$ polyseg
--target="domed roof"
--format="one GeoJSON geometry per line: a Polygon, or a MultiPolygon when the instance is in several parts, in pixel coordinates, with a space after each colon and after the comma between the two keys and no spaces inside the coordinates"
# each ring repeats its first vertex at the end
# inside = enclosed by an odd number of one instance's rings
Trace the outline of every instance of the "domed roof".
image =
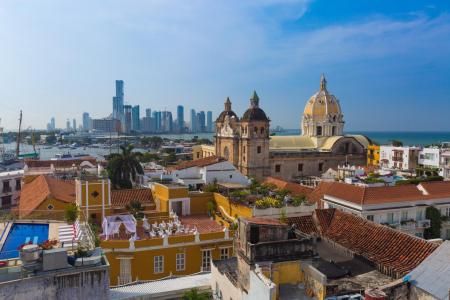
{"type": "Polygon", "coordinates": [[[339,118],[341,115],[341,110],[339,102],[336,97],[328,92],[326,86],[326,78],[322,75],[320,87],[320,90],[311,97],[308,101],[305,107],[304,112],[304,118],[313,118],[316,120],[326,120],[329,116],[339,118]]]}
{"type": "Polygon", "coordinates": [[[238,121],[239,119],[237,115],[231,109],[231,102],[228,96],[227,98],[224,105],[225,105],[225,108],[218,117],[216,121],[217,122],[224,122],[224,121],[227,116],[230,118],[234,118],[238,121]]]}
{"type": "Polygon", "coordinates": [[[246,111],[241,119],[243,121],[269,121],[264,111],[260,108],[259,107],[259,98],[255,91],[254,90],[252,97],[251,96],[250,101],[251,105],[250,108],[246,111]]]}

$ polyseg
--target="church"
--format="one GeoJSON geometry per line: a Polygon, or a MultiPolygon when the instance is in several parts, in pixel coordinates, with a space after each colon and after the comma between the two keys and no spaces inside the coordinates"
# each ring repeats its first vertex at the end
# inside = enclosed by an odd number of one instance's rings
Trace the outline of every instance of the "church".
{"type": "Polygon", "coordinates": [[[244,174],[250,177],[260,179],[269,176],[281,177],[287,180],[299,179],[311,176],[319,176],[327,170],[347,163],[354,165],[366,165],[366,158],[367,148],[371,141],[363,135],[344,135],[344,119],[339,100],[327,90],[327,82],[323,74],[320,83],[320,89],[306,103],[300,125],[302,135],[282,136],[270,136],[270,120],[260,105],[260,99],[255,91],[250,99],[250,106],[240,118],[232,109],[232,103],[228,97],[225,102],[224,110],[216,120],[216,129],[214,150],[206,153],[194,153],[194,159],[212,154],[223,157],[230,161],[244,174]]]}

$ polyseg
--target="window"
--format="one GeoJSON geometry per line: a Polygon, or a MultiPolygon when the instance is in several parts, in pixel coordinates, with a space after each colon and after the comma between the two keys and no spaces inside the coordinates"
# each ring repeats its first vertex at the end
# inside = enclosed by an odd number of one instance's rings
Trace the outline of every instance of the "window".
{"type": "Polygon", "coordinates": [[[416,232],[415,235],[417,237],[423,238],[423,233],[421,232],[416,232]]]}
{"type": "Polygon", "coordinates": [[[321,136],[322,134],[322,126],[317,126],[316,129],[316,135],[321,136]]]}
{"type": "Polygon", "coordinates": [[[120,266],[119,281],[119,285],[130,283],[132,281],[131,278],[131,263],[130,259],[123,258],[125,259],[120,259],[120,266]]]}
{"type": "Polygon", "coordinates": [[[420,210],[420,209],[416,211],[416,220],[419,221],[423,219],[423,210],[420,210]]]}
{"type": "Polygon", "coordinates": [[[211,250],[202,250],[202,271],[210,271],[211,267],[211,250]]]}
{"type": "Polygon", "coordinates": [[[48,210],[53,210],[54,208],[55,207],[51,204],[50,203],[47,207],[48,210]]]}
{"type": "Polygon", "coordinates": [[[336,126],[332,126],[332,136],[336,135],[336,126]]]}
{"type": "Polygon", "coordinates": [[[245,155],[246,151],[246,146],[243,146],[243,152],[245,155]]]}
{"type": "Polygon", "coordinates": [[[229,175],[229,178],[232,179],[232,175],[229,175]]]}
{"type": "Polygon", "coordinates": [[[220,258],[221,260],[226,259],[230,258],[229,257],[229,248],[221,248],[220,251],[220,258]]]}
{"type": "Polygon", "coordinates": [[[256,127],[254,127],[254,133],[256,134],[258,132],[258,128],[256,127]]]}
{"type": "Polygon", "coordinates": [[[264,134],[264,127],[261,127],[260,129],[260,133],[263,134],[264,134]]]}
{"type": "Polygon", "coordinates": [[[388,213],[387,216],[387,223],[391,224],[394,223],[394,213],[388,213]]]}
{"type": "Polygon", "coordinates": [[[200,157],[200,152],[197,152],[196,155],[197,159],[201,158],[200,157]]]}
{"type": "Polygon", "coordinates": [[[450,217],[450,207],[447,207],[442,209],[442,213],[441,214],[446,216],[449,217],[450,217]]]}
{"type": "Polygon", "coordinates": [[[177,253],[176,256],[176,271],[184,271],[185,269],[185,253],[177,253]]]}
{"type": "Polygon", "coordinates": [[[374,221],[374,215],[367,215],[367,220],[372,221],[374,221]]]}
{"type": "Polygon", "coordinates": [[[21,189],[21,180],[20,179],[16,179],[16,191],[22,190],[21,189]]]}
{"type": "Polygon", "coordinates": [[[401,214],[401,220],[404,220],[402,221],[408,220],[408,211],[402,211],[401,214]]]}
{"type": "Polygon", "coordinates": [[[300,163],[298,165],[298,171],[301,172],[303,171],[303,165],[304,164],[300,163]]]}
{"type": "Polygon", "coordinates": [[[257,146],[257,152],[258,154],[261,153],[261,146],[257,146]]]}
{"type": "Polygon", "coordinates": [[[154,272],[155,274],[159,273],[163,273],[164,267],[164,257],[162,256],[155,256],[154,259],[154,272]]]}
{"type": "Polygon", "coordinates": [[[276,166],[275,164],[275,172],[277,173],[281,172],[281,165],[277,164],[276,166]]]}
{"type": "Polygon", "coordinates": [[[319,162],[318,171],[323,171],[323,163],[321,162],[320,164],[319,162]]]}

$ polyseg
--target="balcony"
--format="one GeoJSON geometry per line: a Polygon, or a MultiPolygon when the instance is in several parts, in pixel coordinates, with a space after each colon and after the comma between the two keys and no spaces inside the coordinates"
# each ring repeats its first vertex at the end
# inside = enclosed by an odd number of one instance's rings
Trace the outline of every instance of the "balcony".
{"type": "Polygon", "coordinates": [[[425,220],[421,220],[417,221],[417,227],[420,228],[429,228],[430,226],[430,220],[428,219],[423,219],[425,220]]]}
{"type": "Polygon", "coordinates": [[[403,162],[403,157],[399,157],[395,156],[391,158],[393,159],[392,160],[395,162],[403,162]]]}
{"type": "Polygon", "coordinates": [[[416,221],[412,219],[408,219],[410,220],[402,220],[400,223],[400,229],[403,230],[408,231],[417,229],[416,228],[416,221]]]}

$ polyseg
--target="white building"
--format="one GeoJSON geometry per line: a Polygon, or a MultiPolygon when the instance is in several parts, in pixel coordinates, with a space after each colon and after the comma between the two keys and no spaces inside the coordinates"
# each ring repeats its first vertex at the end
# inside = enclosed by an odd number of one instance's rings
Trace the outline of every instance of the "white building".
{"type": "Polygon", "coordinates": [[[16,171],[0,172],[0,180],[1,184],[0,189],[0,209],[8,209],[14,206],[18,205],[18,201],[20,193],[21,187],[21,181],[24,175],[24,170],[14,170],[16,171]]]}
{"type": "Polygon", "coordinates": [[[421,148],[417,147],[408,147],[410,146],[402,147],[391,146],[381,145],[380,148],[380,167],[384,169],[396,170],[405,171],[413,171],[417,167],[418,163],[418,159],[421,148]]]}
{"type": "MultiPolygon", "coordinates": [[[[442,216],[450,217],[450,182],[446,181],[437,181],[435,182],[424,182],[418,185],[409,185],[378,187],[359,186],[336,182],[331,184],[324,194],[322,199],[324,208],[334,208],[367,218],[367,219],[381,224],[385,224],[405,232],[419,237],[423,237],[424,229],[430,226],[430,220],[426,219],[426,207],[433,206],[440,210],[442,216]]],[[[441,238],[446,239],[450,239],[450,222],[447,220],[443,220],[441,230],[441,238]]]]}
{"type": "Polygon", "coordinates": [[[219,183],[236,184],[246,186],[249,184],[249,179],[237,170],[235,166],[224,158],[212,156],[192,161],[188,161],[178,165],[171,171],[172,177],[174,181],[194,188],[198,188],[201,186],[215,182],[219,183]]]}

